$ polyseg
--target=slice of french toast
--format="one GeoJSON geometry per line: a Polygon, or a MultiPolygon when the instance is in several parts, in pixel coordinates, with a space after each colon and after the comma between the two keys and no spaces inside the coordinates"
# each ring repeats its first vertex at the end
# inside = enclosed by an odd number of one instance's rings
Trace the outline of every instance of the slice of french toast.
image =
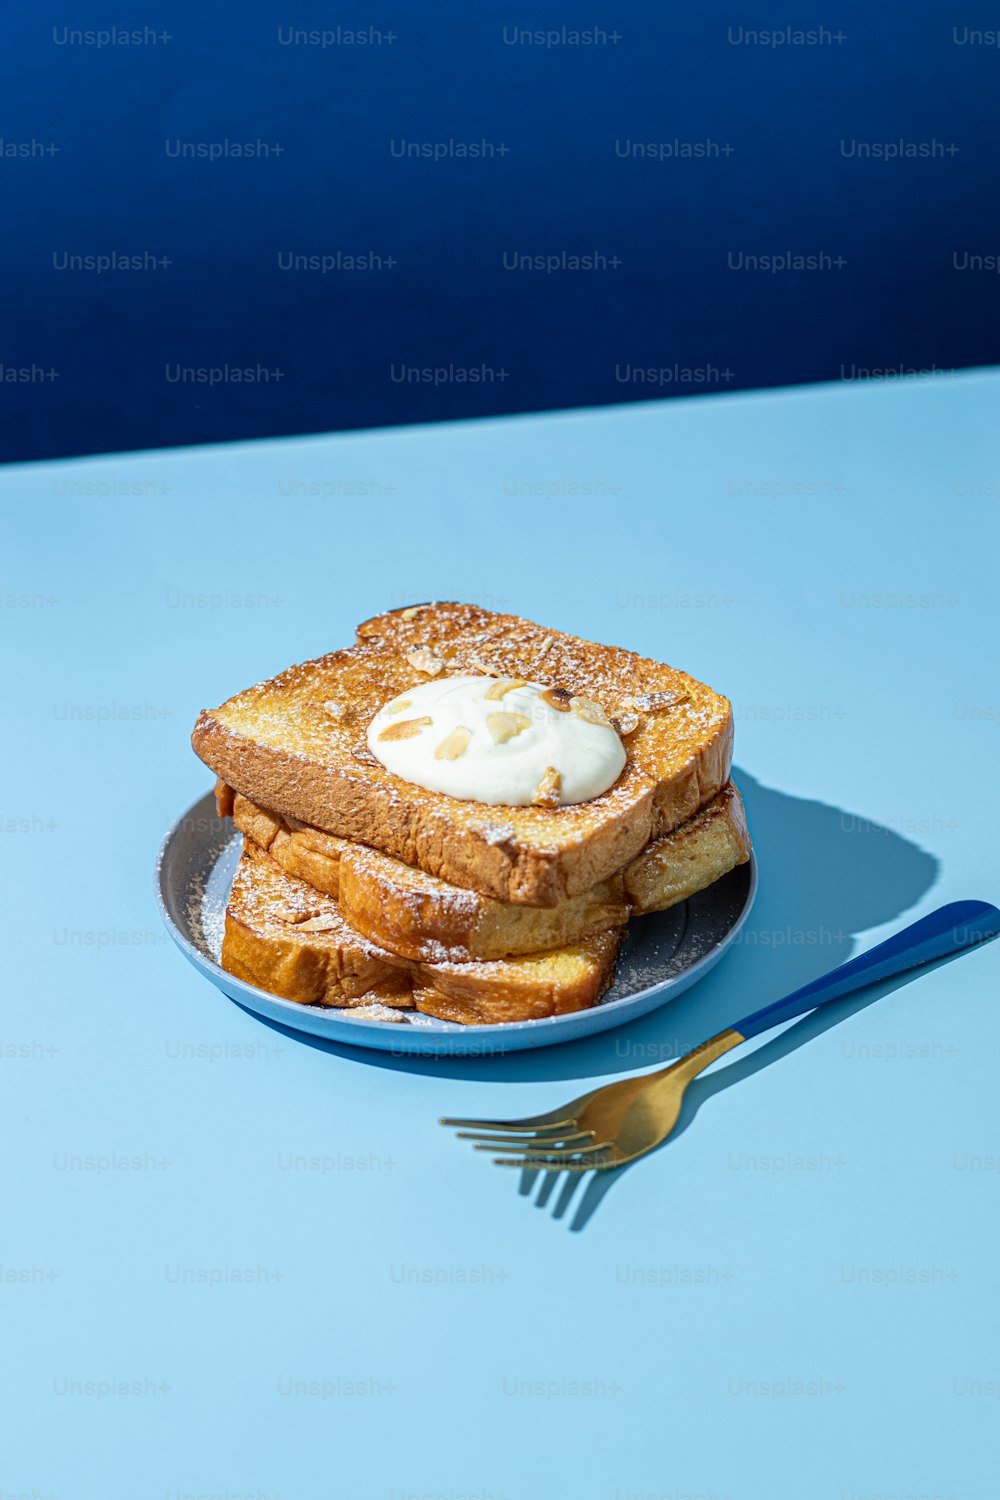
{"type": "Polygon", "coordinates": [[[288,874],[248,838],[235,875],[226,914],[221,964],[228,972],[273,994],[299,1003],[352,1008],[379,1004],[394,1008],[415,1008],[432,1015],[470,1025],[536,1019],[594,1006],[610,984],[623,930],[621,926],[545,953],[488,962],[413,963],[384,951],[350,926],[334,899],[288,874]]]}
{"type": "Polygon", "coordinates": [[[548,908],[517,906],[459,888],[369,847],[341,839],[259,807],[220,783],[216,791],[220,814],[230,814],[245,837],[267,851],[286,872],[338,900],[340,910],[353,927],[390,952],[414,960],[490,960],[555,948],[623,923],[629,915],[664,910],[703,889],[749,857],[750,845],[742,803],[736,786],[730,781],[710,804],[671,833],[657,837],[621,871],[588,891],[548,908]]]}
{"type": "Polygon", "coordinates": [[[654,839],[623,873],[627,897],[634,915],[649,914],[667,909],[707,888],[731,870],[749,860],[752,849],[742,798],[731,780],[707,806],[672,832],[654,839]]]}
{"type": "Polygon", "coordinates": [[[728,781],[733,729],[729,701],[683,672],[616,647],[599,645],[519,619],[463,604],[435,603],[386,613],[360,625],[355,646],[291,668],[200,715],[191,740],[197,753],[220,778],[255,803],[329,834],[367,844],[443,880],[511,904],[549,908],[583,893],[622,869],[658,834],[672,831],[712,799],[728,781]],[[372,756],[365,742],[367,726],[386,702],[440,674],[481,674],[536,681],[594,699],[621,724],[628,763],[611,789],[587,802],[561,807],[495,807],[429,791],[395,777],[372,756]]]}
{"type": "Polygon", "coordinates": [[[277,996],[302,1002],[345,1007],[378,1003],[412,1009],[413,1005],[410,974],[400,962],[355,931],[342,917],[334,901],[305,883],[285,875],[268,855],[247,839],[235,874],[226,911],[221,961],[226,971],[277,996]]]}

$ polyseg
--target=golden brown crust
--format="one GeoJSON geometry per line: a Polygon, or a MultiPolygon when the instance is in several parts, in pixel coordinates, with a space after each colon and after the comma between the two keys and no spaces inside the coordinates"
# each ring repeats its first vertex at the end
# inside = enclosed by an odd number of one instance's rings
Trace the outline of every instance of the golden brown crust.
{"type": "Polygon", "coordinates": [[[362,846],[354,846],[341,865],[341,904],[354,926],[392,951],[416,960],[488,961],[547,951],[624,924],[630,914],[620,879],[613,878],[552,908],[518,906],[457,888],[362,846]]]}
{"type": "Polygon", "coordinates": [[[521,620],[468,605],[438,604],[379,616],[359,627],[357,646],[295,667],[201,715],[192,737],[195,750],[223,780],[253,801],[333,835],[368,844],[454,884],[513,904],[549,907],[592,888],[631,861],[655,834],[677,826],[719,791],[727,778],[733,734],[729,702],[687,675],[618,648],[599,646],[521,620]],[[638,700],[640,724],[627,740],[629,762],[615,786],[592,802],[564,808],[496,808],[461,801],[399,781],[362,748],[367,723],[387,700],[427,677],[408,658],[424,647],[444,661],[446,672],[493,672],[506,677],[527,676],[586,695],[613,712],[626,697],[638,700]]]}
{"type": "Polygon", "coordinates": [[[610,982],[622,931],[621,927],[550,952],[494,962],[414,963],[385,952],[351,927],[332,899],[284,873],[270,856],[247,841],[234,880],[227,912],[221,963],[227,971],[278,996],[304,1004],[353,1007],[378,1002],[396,1007],[417,1007],[430,1013],[474,1025],[539,1018],[595,1005],[610,982]]]}

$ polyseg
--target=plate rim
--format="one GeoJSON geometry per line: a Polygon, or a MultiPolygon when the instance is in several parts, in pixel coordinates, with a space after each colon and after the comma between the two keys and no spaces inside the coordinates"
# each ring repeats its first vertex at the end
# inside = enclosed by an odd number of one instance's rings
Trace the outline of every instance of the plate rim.
{"type": "Polygon", "coordinates": [[[259,1017],[265,1013],[252,1002],[257,998],[281,1013],[271,1018],[305,1035],[323,1037],[323,1033],[295,1023],[306,1012],[312,1017],[322,1013],[331,1023],[330,1041],[412,1055],[432,1053],[434,1042],[443,1050],[461,1050],[463,1055],[501,1055],[507,1048],[491,1044],[505,1037],[538,1038],[537,1042],[527,1041],[516,1049],[578,1039],[592,1032],[573,1034],[582,1017],[615,1017],[623,1007],[630,1007],[617,1021],[608,1019],[596,1030],[608,1030],[650,1013],[652,1005],[633,1015],[630,1008],[663,992],[664,1002],[678,985],[689,989],[731,949],[755,905],[759,884],[758,861],[752,847],[748,863],[749,884],[742,908],[726,935],[679,975],[606,1003],[563,1014],[521,1021],[469,1027],[429,1020],[407,1038],[398,1023],[358,1017],[352,1020],[350,1008],[304,1006],[238,979],[198,948],[176,922],[168,906],[164,888],[164,870],[172,844],[183,827],[214,794],[211,789],[189,805],[171,824],[158,847],[153,872],[154,897],[162,921],[169,935],[190,963],[237,1004],[244,1003],[229,992],[232,985],[247,996],[246,1007],[259,1017]],[[482,1042],[479,1047],[448,1048],[448,1042],[459,1042],[463,1038],[482,1042]],[[332,1029],[344,1025],[352,1035],[332,1029]],[[559,1037],[559,1028],[566,1028],[566,1037],[559,1037]]]}

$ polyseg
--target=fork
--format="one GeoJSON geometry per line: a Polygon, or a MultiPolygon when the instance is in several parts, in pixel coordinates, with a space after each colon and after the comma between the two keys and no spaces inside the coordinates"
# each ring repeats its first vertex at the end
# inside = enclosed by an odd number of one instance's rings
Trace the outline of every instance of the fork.
{"type": "Polygon", "coordinates": [[[495,1152],[495,1164],[550,1171],[606,1170],[624,1165],[653,1150],[671,1134],[678,1119],[684,1094],[691,1081],[719,1058],[743,1042],[800,1015],[910,969],[964,951],[1000,933],[1000,910],[984,901],[963,901],[946,904],[873,948],[714,1035],[668,1067],[600,1087],[548,1113],[511,1121],[444,1118],[440,1124],[460,1128],[459,1137],[476,1141],[475,1149],[495,1152]]]}

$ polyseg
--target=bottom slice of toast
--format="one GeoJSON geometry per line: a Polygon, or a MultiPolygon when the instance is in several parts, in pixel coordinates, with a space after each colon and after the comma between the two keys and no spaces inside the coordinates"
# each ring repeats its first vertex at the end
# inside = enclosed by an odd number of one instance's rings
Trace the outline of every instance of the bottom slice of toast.
{"type": "Polygon", "coordinates": [[[304,1004],[353,1008],[379,1005],[397,1009],[415,1008],[431,1016],[470,1025],[537,1019],[592,1007],[609,987],[623,930],[621,925],[547,952],[490,961],[425,963],[406,960],[383,949],[350,926],[333,897],[288,874],[248,837],[234,879],[226,915],[221,965],[234,976],[288,1000],[304,1004]]]}

